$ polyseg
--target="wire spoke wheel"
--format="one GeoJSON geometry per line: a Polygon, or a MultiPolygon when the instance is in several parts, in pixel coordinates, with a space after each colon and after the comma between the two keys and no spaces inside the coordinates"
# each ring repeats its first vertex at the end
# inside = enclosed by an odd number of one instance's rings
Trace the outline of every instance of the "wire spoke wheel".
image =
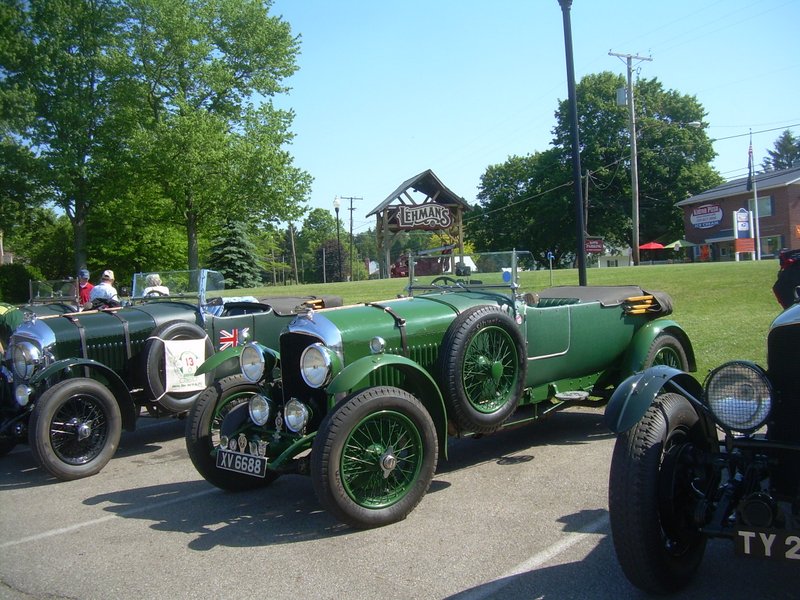
{"type": "Polygon", "coordinates": [[[358,528],[379,527],[402,520],[416,507],[426,493],[434,474],[438,458],[437,433],[431,416],[421,402],[407,391],[389,385],[362,390],[341,401],[323,420],[312,447],[311,462],[312,483],[321,504],[341,521],[358,528]]]}
{"type": "Polygon", "coordinates": [[[423,457],[422,440],[417,429],[407,416],[393,411],[384,411],[368,416],[356,425],[344,444],[341,465],[341,474],[344,487],[348,495],[359,505],[371,508],[382,508],[393,504],[407,493],[419,475],[423,457]]]}
{"type": "Polygon", "coordinates": [[[107,418],[102,404],[92,396],[78,393],[67,399],[56,412],[50,424],[50,443],[54,453],[59,459],[68,464],[75,465],[85,464],[98,456],[104,447],[109,434],[109,428],[107,418]]]}
{"type": "Polygon", "coordinates": [[[105,466],[114,454],[119,443],[122,425],[119,406],[111,391],[98,381],[80,377],[65,380],[53,385],[37,400],[31,415],[28,433],[30,447],[38,464],[60,480],[72,480],[94,475],[105,466]]]}
{"type": "Polygon", "coordinates": [[[509,395],[515,393],[518,376],[518,361],[517,350],[513,341],[506,331],[498,327],[486,327],[475,335],[466,350],[462,372],[464,389],[471,405],[477,410],[484,413],[494,412],[509,400],[509,395]]]}

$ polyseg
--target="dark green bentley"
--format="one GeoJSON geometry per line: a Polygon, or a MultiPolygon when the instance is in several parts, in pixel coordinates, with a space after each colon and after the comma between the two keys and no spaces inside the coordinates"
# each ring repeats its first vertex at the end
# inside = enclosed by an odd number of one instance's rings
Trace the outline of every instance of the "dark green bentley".
{"type": "Polygon", "coordinates": [[[187,449],[196,468],[210,483],[227,490],[244,490],[266,485],[285,473],[310,474],[320,502],[339,519],[357,528],[381,526],[405,518],[426,493],[441,455],[446,457],[448,437],[491,433],[504,427],[532,420],[571,403],[606,400],[620,380],[656,363],[694,371],[694,353],[685,332],[675,322],[660,318],[672,311],[669,296],[634,287],[555,287],[533,295],[519,289],[519,272],[533,263],[528,252],[507,252],[444,257],[443,275],[417,280],[410,260],[408,297],[326,310],[308,310],[294,318],[281,335],[277,349],[253,342],[215,355],[197,371],[207,372],[238,354],[241,373],[220,379],[200,395],[187,418],[187,449]]]}
{"type": "Polygon", "coordinates": [[[11,337],[0,370],[0,456],[10,452],[18,442],[28,441],[38,464],[61,481],[97,474],[115,453],[123,429],[133,430],[142,408],[154,416],[183,416],[203,390],[212,382],[212,374],[194,376],[195,368],[214,353],[255,338],[276,343],[281,330],[293,318],[296,305],[303,303],[318,306],[340,299],[288,298],[221,297],[225,279],[219,272],[203,270],[135,274],[130,301],[124,306],[79,311],[68,304],[50,304],[45,311],[35,303],[0,314],[14,318],[0,321],[11,337]]]}

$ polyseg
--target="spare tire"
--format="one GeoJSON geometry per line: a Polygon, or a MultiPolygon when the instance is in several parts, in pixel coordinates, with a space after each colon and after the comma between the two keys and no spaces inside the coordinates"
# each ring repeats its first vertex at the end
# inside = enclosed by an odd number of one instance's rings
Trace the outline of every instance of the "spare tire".
{"type": "Polygon", "coordinates": [[[449,416],[461,430],[479,433],[489,433],[499,428],[517,408],[524,388],[527,359],[522,333],[512,317],[497,306],[485,305],[470,308],[458,315],[448,329],[442,343],[439,361],[439,377],[447,404],[449,416]]]}
{"type": "MultiPolygon", "coordinates": [[[[146,342],[143,353],[143,371],[145,375],[143,385],[146,394],[149,400],[157,403],[169,410],[176,413],[184,412],[188,410],[203,390],[183,392],[166,392],[166,382],[165,341],[201,339],[205,340],[205,358],[212,356],[214,352],[213,344],[203,328],[193,323],[181,321],[172,321],[155,328],[146,342]]],[[[207,373],[205,377],[205,387],[210,386],[214,373],[207,373]]]]}

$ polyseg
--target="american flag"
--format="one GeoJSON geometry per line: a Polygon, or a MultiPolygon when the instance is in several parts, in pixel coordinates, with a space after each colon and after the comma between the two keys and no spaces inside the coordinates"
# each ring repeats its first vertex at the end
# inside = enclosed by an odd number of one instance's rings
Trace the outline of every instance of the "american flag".
{"type": "Polygon", "coordinates": [[[232,329],[231,331],[223,330],[220,331],[219,342],[219,352],[230,347],[234,347],[238,346],[240,342],[240,338],[243,340],[247,339],[249,328],[243,328],[239,329],[232,329]]]}
{"type": "Polygon", "coordinates": [[[752,134],[750,138],[750,143],[748,153],[748,176],[746,188],[748,191],[752,191],[753,187],[753,175],[754,177],[753,159],[752,134]]]}

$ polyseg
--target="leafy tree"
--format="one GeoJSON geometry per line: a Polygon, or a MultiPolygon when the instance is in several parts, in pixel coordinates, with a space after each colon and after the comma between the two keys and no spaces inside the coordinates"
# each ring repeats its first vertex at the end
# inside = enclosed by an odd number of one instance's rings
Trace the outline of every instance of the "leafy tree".
{"type": "Polygon", "coordinates": [[[132,283],[133,273],[158,270],[184,270],[187,264],[185,238],[178,230],[164,225],[164,213],[170,208],[160,196],[141,193],[134,198],[127,194],[106,202],[92,212],[88,228],[88,259],[86,265],[92,273],[98,273],[107,268],[112,268],[120,285],[132,283]],[[125,215],[125,219],[120,219],[120,215],[125,215]]]}
{"type": "MultiPolygon", "coordinates": [[[[657,79],[642,79],[637,82],[634,89],[636,100],[640,227],[640,239],[647,241],[659,238],[677,238],[683,234],[682,213],[674,204],[692,194],[722,183],[722,179],[709,164],[715,155],[712,143],[701,126],[705,111],[695,97],[664,89],[657,79]]],[[[630,219],[630,138],[627,107],[616,105],[616,89],[625,86],[624,76],[606,72],[584,76],[577,88],[577,95],[581,148],[581,167],[592,174],[593,185],[589,191],[588,228],[592,234],[601,235],[613,244],[631,244],[630,219]]],[[[558,123],[555,129],[554,146],[560,149],[565,160],[570,157],[570,136],[567,101],[562,101],[556,114],[558,123]]]]}
{"type": "MultiPolygon", "coordinates": [[[[548,251],[553,252],[557,263],[571,263],[574,259],[576,244],[575,221],[571,168],[571,138],[567,101],[561,101],[556,112],[553,147],[549,150],[522,157],[512,156],[503,164],[488,167],[482,178],[478,197],[480,206],[467,220],[468,231],[481,249],[502,250],[513,246],[531,250],[542,263],[548,251]]],[[[664,90],[658,80],[642,80],[636,85],[640,203],[640,230],[643,240],[682,236],[682,216],[674,204],[692,193],[718,185],[723,180],[708,164],[714,155],[711,143],[703,130],[689,125],[702,120],[705,112],[695,98],[664,90]]],[[[627,108],[616,106],[616,90],[625,85],[624,77],[607,72],[585,76],[577,87],[581,167],[589,174],[588,205],[585,210],[587,232],[603,237],[607,244],[620,247],[631,244],[630,156],[627,108]]]]}
{"type": "Polygon", "coordinates": [[[29,280],[39,280],[44,278],[40,272],[34,267],[20,263],[12,263],[14,264],[0,265],[0,301],[12,304],[21,304],[29,301],[29,289],[28,284],[29,280]]]}
{"type": "Polygon", "coordinates": [[[198,238],[201,231],[228,215],[237,214],[256,220],[296,219],[310,187],[310,176],[293,166],[291,157],[282,147],[290,142],[291,112],[276,109],[268,100],[256,106],[256,98],[268,98],[287,90],[280,82],[294,72],[298,45],[286,22],[268,15],[270,3],[253,0],[128,0],[132,16],[126,29],[135,66],[133,73],[145,96],[151,120],[131,143],[140,170],[161,186],[162,194],[172,202],[174,220],[186,229],[189,268],[196,268],[199,261],[198,238]]]}
{"type": "Polygon", "coordinates": [[[574,212],[571,208],[572,201],[567,189],[571,189],[570,167],[562,161],[557,151],[551,150],[522,157],[512,156],[503,164],[490,166],[482,177],[478,198],[481,205],[471,212],[465,221],[469,238],[482,250],[499,251],[514,247],[529,250],[542,262],[546,261],[547,252],[553,252],[557,262],[569,261],[575,247],[575,227],[574,212]]]}
{"type": "Polygon", "coordinates": [[[329,211],[322,208],[314,208],[307,215],[297,236],[296,243],[296,251],[300,262],[305,268],[302,277],[303,282],[322,281],[321,272],[321,265],[317,265],[318,252],[323,243],[327,240],[336,238],[336,219],[329,211]]]}
{"type": "Polygon", "coordinates": [[[315,275],[318,281],[325,281],[329,282],[346,280],[349,272],[349,254],[348,249],[344,244],[338,245],[336,239],[330,239],[323,242],[315,254],[315,275]],[[323,276],[323,265],[325,273],[323,276]]]}
{"type": "Polygon", "coordinates": [[[792,132],[787,128],[778,138],[774,143],[774,150],[767,150],[768,156],[762,161],[762,166],[765,171],[779,170],[788,169],[800,165],[800,138],[794,136],[792,132]]]}
{"type": "Polygon", "coordinates": [[[0,17],[8,43],[0,46],[0,96],[10,140],[17,144],[16,157],[30,163],[33,155],[42,166],[29,164],[27,178],[50,190],[50,198],[68,216],[73,228],[74,259],[76,267],[86,262],[87,220],[93,208],[101,203],[109,192],[107,168],[117,154],[127,123],[122,117],[126,112],[115,106],[114,99],[118,93],[117,59],[122,55],[118,27],[122,14],[119,0],[11,0],[4,3],[0,17]]]}
{"type": "Polygon", "coordinates": [[[256,247],[249,239],[244,222],[228,220],[210,249],[208,263],[210,267],[221,272],[225,278],[225,284],[227,288],[252,288],[261,284],[260,272],[262,271],[257,258],[256,247]]]}
{"type": "MultiPolygon", "coordinates": [[[[17,260],[31,260],[31,242],[37,242],[44,233],[39,222],[45,211],[40,208],[45,199],[44,191],[39,183],[39,173],[40,163],[32,152],[26,148],[14,142],[3,133],[0,142],[0,242],[4,249],[17,254],[17,260]]],[[[59,256],[64,256],[63,248],[71,246],[71,238],[59,252],[59,256]]]]}

